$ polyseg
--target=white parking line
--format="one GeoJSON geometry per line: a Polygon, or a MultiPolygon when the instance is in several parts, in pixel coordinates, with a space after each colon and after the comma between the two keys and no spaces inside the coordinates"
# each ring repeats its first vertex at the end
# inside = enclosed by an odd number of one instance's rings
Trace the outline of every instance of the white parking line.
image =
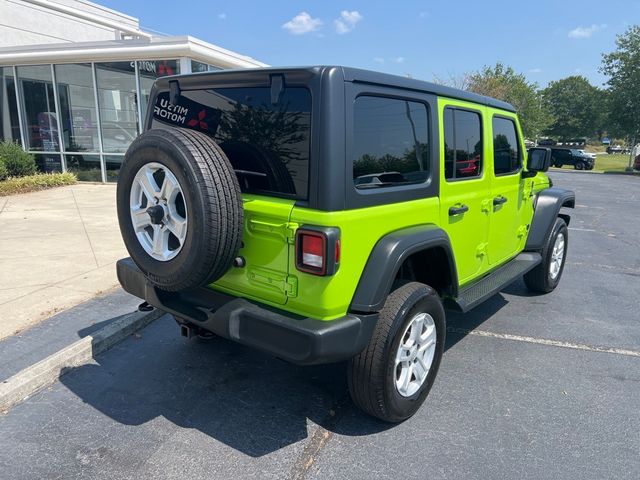
{"type": "Polygon", "coordinates": [[[593,232],[597,232],[597,230],[591,229],[586,229],[580,228],[570,227],[568,228],[569,230],[578,231],[593,232]]]}
{"type": "Polygon", "coordinates": [[[547,339],[508,334],[497,333],[481,330],[469,330],[461,328],[449,327],[446,329],[449,332],[495,338],[529,343],[564,348],[587,351],[601,353],[606,353],[640,358],[640,351],[582,344],[573,343],[547,339]]]}

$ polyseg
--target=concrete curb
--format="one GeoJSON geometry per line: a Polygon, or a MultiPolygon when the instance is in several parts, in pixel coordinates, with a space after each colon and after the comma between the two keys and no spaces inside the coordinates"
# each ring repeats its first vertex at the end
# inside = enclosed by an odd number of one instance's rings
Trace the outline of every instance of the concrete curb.
{"type": "Polygon", "coordinates": [[[123,317],[94,333],[75,342],[67,347],[28,367],[0,383],[0,412],[5,412],[43,388],[53,383],[63,375],[74,368],[87,364],[96,356],[112,347],[133,333],[143,328],[166,313],[155,308],[151,313],[134,312],[123,317]]]}

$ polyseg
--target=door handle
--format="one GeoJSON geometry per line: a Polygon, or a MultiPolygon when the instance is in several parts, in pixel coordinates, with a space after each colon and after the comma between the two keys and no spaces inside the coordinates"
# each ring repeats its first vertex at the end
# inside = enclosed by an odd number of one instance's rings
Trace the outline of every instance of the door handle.
{"type": "Polygon", "coordinates": [[[507,202],[508,199],[506,197],[502,196],[498,196],[493,199],[493,203],[494,207],[497,206],[501,205],[507,202]]]}
{"type": "Polygon", "coordinates": [[[463,204],[459,206],[451,206],[449,209],[449,216],[453,216],[465,213],[469,210],[469,206],[463,204]]]}

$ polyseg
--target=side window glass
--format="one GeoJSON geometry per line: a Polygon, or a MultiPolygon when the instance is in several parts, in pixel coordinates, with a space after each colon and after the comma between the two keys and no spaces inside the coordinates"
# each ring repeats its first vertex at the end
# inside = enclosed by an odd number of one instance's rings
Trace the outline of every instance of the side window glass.
{"type": "Polygon", "coordinates": [[[519,171],[521,167],[522,161],[516,126],[513,120],[500,117],[494,117],[492,122],[493,130],[494,158],[494,174],[501,175],[513,173],[519,171]]]}
{"type": "Polygon", "coordinates": [[[482,169],[482,153],[483,149],[481,127],[481,118],[478,113],[454,108],[445,108],[444,113],[445,167],[445,179],[450,180],[473,178],[480,176],[482,169]]]}
{"type": "Polygon", "coordinates": [[[369,96],[360,96],[354,101],[353,161],[353,178],[356,189],[372,189],[393,186],[424,183],[429,177],[430,164],[428,118],[427,106],[418,102],[392,98],[369,96]]]}

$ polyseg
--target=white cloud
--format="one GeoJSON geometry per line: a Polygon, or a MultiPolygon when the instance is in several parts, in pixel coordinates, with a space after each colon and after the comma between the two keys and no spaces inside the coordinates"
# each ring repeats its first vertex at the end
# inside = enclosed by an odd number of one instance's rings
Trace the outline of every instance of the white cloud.
{"type": "Polygon", "coordinates": [[[541,73],[542,71],[542,69],[540,68],[533,68],[529,70],[529,73],[541,73]]]}
{"type": "Polygon", "coordinates": [[[352,11],[342,10],[339,18],[334,20],[335,29],[338,34],[345,34],[351,31],[355,28],[356,24],[360,22],[364,17],[357,11],[352,11]]]}
{"type": "Polygon", "coordinates": [[[608,27],[606,24],[599,24],[601,25],[592,24],[591,26],[583,27],[577,27],[569,32],[568,35],[569,38],[578,39],[582,39],[589,38],[595,33],[608,27]]]}
{"type": "Polygon", "coordinates": [[[404,63],[405,59],[404,57],[400,56],[396,57],[391,60],[396,63],[404,63]]]}
{"type": "Polygon", "coordinates": [[[419,12],[419,17],[422,18],[426,18],[430,16],[430,13],[427,11],[423,11],[419,12]]]}
{"type": "Polygon", "coordinates": [[[223,20],[227,18],[227,14],[225,13],[220,13],[217,15],[218,19],[219,19],[223,20]]]}
{"type": "Polygon", "coordinates": [[[385,63],[385,59],[381,57],[375,57],[373,58],[374,62],[378,63],[383,64],[385,63]]]}
{"type": "Polygon", "coordinates": [[[282,28],[295,35],[300,35],[312,32],[318,30],[324,23],[318,18],[314,18],[307,12],[303,11],[294,17],[289,21],[283,24],[282,28]]]}

